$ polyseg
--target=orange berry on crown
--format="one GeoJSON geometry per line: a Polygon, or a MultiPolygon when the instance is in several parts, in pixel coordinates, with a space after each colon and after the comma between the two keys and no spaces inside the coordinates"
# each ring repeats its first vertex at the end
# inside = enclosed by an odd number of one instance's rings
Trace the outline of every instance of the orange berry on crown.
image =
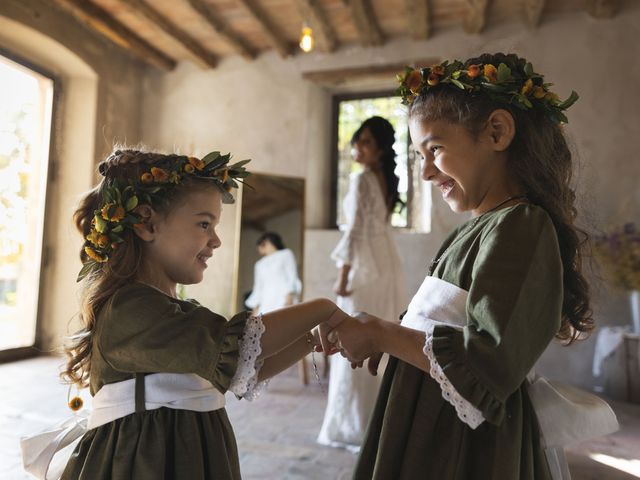
{"type": "Polygon", "coordinates": [[[188,160],[190,164],[198,170],[202,170],[205,166],[204,162],[196,157],[190,156],[192,157],[188,157],[188,160]]]}
{"type": "Polygon", "coordinates": [[[477,77],[481,74],[481,70],[480,65],[476,64],[473,64],[468,66],[466,73],[468,77],[472,78],[476,78],[477,77]]]}
{"type": "Polygon", "coordinates": [[[427,79],[427,82],[429,86],[434,86],[438,85],[440,80],[438,75],[431,73],[430,73],[427,79]]]}
{"type": "Polygon", "coordinates": [[[483,69],[483,73],[485,77],[487,77],[491,83],[496,83],[497,81],[497,68],[493,65],[489,64],[485,64],[483,69]]]}
{"type": "Polygon", "coordinates": [[[533,96],[537,99],[541,99],[545,97],[546,94],[545,89],[539,86],[535,86],[533,90],[533,96]]]}
{"type": "Polygon", "coordinates": [[[434,65],[430,67],[430,72],[434,74],[442,76],[443,74],[444,76],[445,71],[444,67],[441,65],[434,65]]]}
{"type": "Polygon", "coordinates": [[[414,70],[405,78],[405,83],[406,87],[410,89],[414,93],[419,93],[420,88],[422,83],[422,75],[420,70],[414,70]]]}
{"type": "Polygon", "coordinates": [[[169,176],[167,171],[161,168],[153,167],[151,169],[151,173],[153,176],[154,181],[160,183],[164,183],[168,180],[169,176]]]}
{"type": "Polygon", "coordinates": [[[147,172],[141,176],[141,179],[142,183],[152,183],[153,181],[153,176],[151,173],[147,172]]]}

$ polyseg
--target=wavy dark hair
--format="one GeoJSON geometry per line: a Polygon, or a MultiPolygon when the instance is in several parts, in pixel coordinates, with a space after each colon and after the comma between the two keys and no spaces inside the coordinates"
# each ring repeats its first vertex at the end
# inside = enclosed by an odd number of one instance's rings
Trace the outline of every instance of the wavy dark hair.
{"type": "Polygon", "coordinates": [[[284,243],[281,237],[278,233],[272,232],[265,232],[257,239],[256,245],[259,245],[268,240],[277,250],[282,250],[286,248],[284,243]]]}
{"type": "MultiPolygon", "coordinates": [[[[571,186],[572,174],[572,155],[560,126],[555,123],[540,109],[523,110],[510,104],[497,103],[484,94],[470,95],[455,87],[444,85],[442,88],[430,89],[415,100],[410,107],[409,113],[410,119],[440,120],[463,125],[475,138],[483,128],[490,114],[497,109],[505,109],[513,116],[517,131],[508,150],[509,168],[523,189],[529,201],[545,209],[552,221],[557,234],[563,267],[563,283],[564,291],[561,326],[555,337],[568,344],[587,335],[595,327],[590,306],[589,285],[582,271],[583,265],[582,253],[588,245],[588,234],[575,225],[577,210],[575,206],[575,192],[571,186]]],[[[467,60],[464,65],[487,63],[497,65],[504,63],[513,71],[523,73],[526,60],[513,54],[486,54],[467,60]]]]}
{"type": "MultiPolygon", "coordinates": [[[[83,327],[70,338],[70,342],[63,348],[69,360],[61,376],[67,383],[74,383],[84,388],[89,383],[93,337],[99,312],[106,306],[110,298],[122,287],[135,279],[142,262],[142,241],[129,229],[125,229],[122,233],[123,242],[110,256],[107,262],[102,264],[100,269],[88,275],[84,278],[79,317],[83,327]]],[[[101,182],[83,197],[73,216],[76,227],[84,238],[89,234],[94,213],[103,203],[103,195],[104,187],[112,185],[116,180],[138,179],[152,165],[163,166],[176,160],[178,156],[128,149],[117,149],[105,160],[101,162],[98,168],[103,177],[101,182]]],[[[184,176],[183,180],[151,207],[161,214],[166,215],[189,193],[195,190],[217,188],[209,181],[192,176],[184,176]]],[[[84,263],[87,259],[86,253],[81,248],[80,261],[84,263]]]]}
{"type": "Polygon", "coordinates": [[[352,145],[356,143],[362,133],[365,129],[369,130],[376,142],[378,148],[382,151],[381,162],[381,166],[387,188],[387,198],[385,199],[389,212],[393,212],[397,209],[401,210],[404,206],[404,202],[400,199],[398,190],[399,178],[394,174],[397,163],[395,159],[396,154],[393,148],[395,141],[395,132],[390,122],[379,116],[373,116],[364,121],[352,136],[351,141],[352,145]]]}

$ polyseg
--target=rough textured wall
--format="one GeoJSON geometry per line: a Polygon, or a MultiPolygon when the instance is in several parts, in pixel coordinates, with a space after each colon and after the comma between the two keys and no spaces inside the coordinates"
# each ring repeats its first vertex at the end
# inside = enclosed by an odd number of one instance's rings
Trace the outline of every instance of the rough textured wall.
{"type": "Polygon", "coordinates": [[[48,261],[42,270],[39,310],[38,346],[47,351],[59,347],[65,334],[78,328],[78,324],[73,320],[78,309],[76,276],[80,266],[78,254],[82,241],[72,223],[72,214],[81,194],[91,188],[96,179],[95,166],[112,148],[114,142],[140,142],[141,80],[145,68],[118,49],[45,1],[39,0],[6,0],[0,3],[0,45],[4,54],[20,57],[55,77],[56,85],[49,180],[48,184],[44,241],[48,261]]]}

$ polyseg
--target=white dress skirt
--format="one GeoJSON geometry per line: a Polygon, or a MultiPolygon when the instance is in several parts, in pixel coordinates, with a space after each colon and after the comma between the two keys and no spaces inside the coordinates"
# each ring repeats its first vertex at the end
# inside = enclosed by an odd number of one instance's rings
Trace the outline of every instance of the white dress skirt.
{"type": "MultiPolygon", "coordinates": [[[[338,296],[336,304],[348,314],[365,311],[382,319],[399,323],[399,316],[406,307],[407,302],[406,285],[400,258],[395,243],[380,185],[374,172],[366,170],[352,176],[349,189],[343,204],[347,223],[344,227],[344,235],[330,256],[339,268],[346,263],[351,266],[347,288],[352,293],[348,296],[338,296]]],[[[384,363],[380,367],[377,376],[371,376],[366,367],[353,370],[349,362],[340,355],[333,355],[330,359],[330,374],[327,406],[322,426],[317,440],[321,444],[358,450],[360,446],[376,400],[383,371],[384,363]]]]}

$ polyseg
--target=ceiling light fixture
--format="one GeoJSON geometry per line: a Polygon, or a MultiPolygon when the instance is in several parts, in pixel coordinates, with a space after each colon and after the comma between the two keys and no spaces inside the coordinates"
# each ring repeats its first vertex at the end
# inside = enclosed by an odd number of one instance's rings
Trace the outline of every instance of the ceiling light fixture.
{"type": "Polygon", "coordinates": [[[315,41],[314,42],[313,32],[311,28],[304,22],[301,34],[300,41],[299,45],[302,50],[306,53],[310,52],[314,47],[315,41]]]}

